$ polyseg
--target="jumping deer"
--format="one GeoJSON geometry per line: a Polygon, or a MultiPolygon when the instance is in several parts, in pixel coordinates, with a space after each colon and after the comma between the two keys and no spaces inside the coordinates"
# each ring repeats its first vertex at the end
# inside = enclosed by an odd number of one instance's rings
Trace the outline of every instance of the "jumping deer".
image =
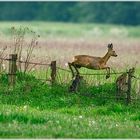
{"type": "MultiPolygon", "coordinates": [[[[128,89],[128,72],[125,72],[117,78],[116,83],[116,91],[117,89],[116,96],[117,100],[123,96],[124,96],[124,93],[126,93],[128,89]]],[[[131,74],[132,78],[135,71],[135,69],[133,66],[133,68],[129,70],[129,74],[131,74]]]]}
{"type": "Polygon", "coordinates": [[[101,57],[98,57],[86,55],[80,55],[74,56],[74,58],[73,62],[69,63],[71,62],[68,63],[70,69],[72,73],[73,78],[74,76],[74,72],[72,68],[72,66],[74,67],[78,75],[79,73],[78,68],[85,67],[85,68],[97,70],[106,69],[107,72],[106,79],[110,77],[110,67],[106,65],[107,62],[111,56],[117,57],[117,55],[115,51],[113,49],[113,44],[111,43],[112,44],[108,44],[108,52],[104,55],[106,56],[101,57]]]}

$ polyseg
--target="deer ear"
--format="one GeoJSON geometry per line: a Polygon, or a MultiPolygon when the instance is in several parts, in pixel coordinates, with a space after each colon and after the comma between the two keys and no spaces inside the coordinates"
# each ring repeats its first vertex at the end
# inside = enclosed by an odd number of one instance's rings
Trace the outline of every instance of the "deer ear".
{"type": "Polygon", "coordinates": [[[111,42],[110,47],[111,48],[113,48],[113,44],[111,42]]]}
{"type": "Polygon", "coordinates": [[[112,49],[113,48],[113,44],[111,43],[112,44],[108,44],[108,49],[112,49]]]}
{"type": "Polygon", "coordinates": [[[108,48],[110,48],[110,44],[108,44],[108,48]]]}

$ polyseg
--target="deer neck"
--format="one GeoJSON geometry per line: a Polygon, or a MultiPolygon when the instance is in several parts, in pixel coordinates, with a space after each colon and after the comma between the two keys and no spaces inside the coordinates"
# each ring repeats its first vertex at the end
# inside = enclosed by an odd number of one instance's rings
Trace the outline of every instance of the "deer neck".
{"type": "Polygon", "coordinates": [[[106,64],[110,57],[109,53],[107,52],[103,58],[102,56],[102,62],[106,64]]]}

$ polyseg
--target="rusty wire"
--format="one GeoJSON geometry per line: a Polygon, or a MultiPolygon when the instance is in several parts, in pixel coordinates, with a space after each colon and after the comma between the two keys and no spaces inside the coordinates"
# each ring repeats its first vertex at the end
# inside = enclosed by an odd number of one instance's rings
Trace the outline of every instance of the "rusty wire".
{"type": "MultiPolygon", "coordinates": [[[[18,60],[15,62],[25,63],[37,65],[46,65],[50,66],[50,64],[46,63],[33,62],[21,61],[22,60],[18,61],[18,60]]],[[[8,58],[0,58],[1,60],[10,61],[12,60],[8,58]]]]}
{"type": "MultiPolygon", "coordinates": [[[[46,65],[50,66],[51,64],[46,63],[32,62],[20,61],[22,60],[16,62],[25,63],[37,65],[45,65],[46,67],[46,65]]],[[[82,75],[106,75],[106,73],[79,73],[82,75]]],[[[114,72],[110,73],[110,75],[124,74],[123,73],[125,72],[114,72]]],[[[67,72],[71,72],[71,71],[60,67],[56,67],[56,68],[67,72]]],[[[12,59],[6,58],[0,58],[2,60],[9,61],[12,59]]],[[[134,76],[134,78],[140,80],[140,78],[138,78],[134,76]]]]}
{"type": "MultiPolygon", "coordinates": [[[[79,73],[82,75],[106,75],[106,73],[79,73]]],[[[114,72],[110,73],[111,75],[115,74],[115,75],[119,74],[123,74],[125,72],[114,72]]],[[[59,69],[64,71],[71,72],[71,71],[60,67],[56,67],[59,69]]]]}

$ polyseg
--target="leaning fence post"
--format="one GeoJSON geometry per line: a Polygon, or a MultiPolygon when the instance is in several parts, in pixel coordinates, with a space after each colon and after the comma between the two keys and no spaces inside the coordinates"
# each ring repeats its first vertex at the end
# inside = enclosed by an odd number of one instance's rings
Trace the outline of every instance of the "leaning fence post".
{"type": "Polygon", "coordinates": [[[56,75],[56,61],[52,61],[50,67],[51,65],[51,81],[53,85],[55,83],[56,75]]]}
{"type": "Polygon", "coordinates": [[[8,80],[9,86],[14,87],[14,86],[16,82],[16,77],[17,65],[16,67],[17,54],[10,54],[9,57],[9,67],[8,80]]]}
{"type": "Polygon", "coordinates": [[[82,80],[83,80],[83,77],[78,74],[78,76],[77,74],[75,78],[72,82],[72,83],[69,88],[69,92],[77,92],[82,80]]]}
{"type": "Polygon", "coordinates": [[[132,74],[132,69],[129,69],[128,74],[128,83],[127,96],[127,103],[128,105],[131,101],[131,82],[132,76],[133,72],[132,74]]]}

